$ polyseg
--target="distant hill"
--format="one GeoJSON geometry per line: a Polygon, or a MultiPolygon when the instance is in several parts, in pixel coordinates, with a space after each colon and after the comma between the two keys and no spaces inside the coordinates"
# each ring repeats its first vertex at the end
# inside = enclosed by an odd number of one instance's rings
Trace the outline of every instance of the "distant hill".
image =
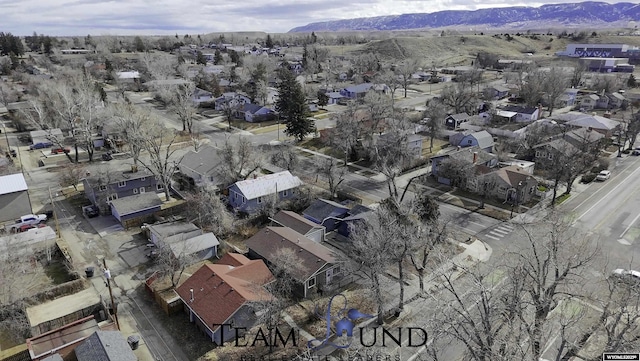
{"type": "Polygon", "coordinates": [[[537,7],[516,7],[492,8],[469,11],[443,11],[431,13],[420,13],[340,20],[314,23],[294,28],[288,32],[313,32],[388,30],[400,30],[457,27],[472,27],[480,30],[484,28],[512,28],[517,29],[542,28],[546,26],[563,26],[572,27],[587,26],[591,28],[618,27],[625,26],[628,22],[640,20],[640,5],[631,3],[620,3],[610,4],[602,2],[582,2],[580,3],[550,4],[537,7]]]}

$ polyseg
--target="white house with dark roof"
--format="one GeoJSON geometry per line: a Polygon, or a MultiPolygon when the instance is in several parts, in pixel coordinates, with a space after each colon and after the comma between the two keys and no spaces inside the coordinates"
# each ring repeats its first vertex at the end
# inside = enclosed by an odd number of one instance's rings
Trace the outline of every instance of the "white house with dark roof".
{"type": "Polygon", "coordinates": [[[237,211],[251,213],[257,211],[268,196],[277,196],[278,201],[295,197],[295,189],[304,184],[297,176],[293,176],[289,171],[283,171],[255,178],[236,182],[228,188],[229,192],[228,199],[229,204],[237,211]]]}
{"type": "Polygon", "coordinates": [[[0,176],[0,222],[3,222],[17,219],[24,215],[33,213],[28,192],[28,187],[22,172],[10,175],[0,176]]]}

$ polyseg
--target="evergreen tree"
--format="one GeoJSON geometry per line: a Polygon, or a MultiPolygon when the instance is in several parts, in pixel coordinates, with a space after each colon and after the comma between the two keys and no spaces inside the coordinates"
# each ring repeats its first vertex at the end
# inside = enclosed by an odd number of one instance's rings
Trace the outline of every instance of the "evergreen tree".
{"type": "Polygon", "coordinates": [[[320,108],[324,107],[328,104],[329,98],[329,97],[325,92],[321,91],[319,91],[317,95],[318,97],[318,105],[320,108]]]}
{"type": "Polygon", "coordinates": [[[45,37],[44,37],[42,41],[44,54],[49,55],[52,53],[52,46],[53,46],[51,37],[47,36],[45,37]]]}
{"type": "Polygon", "coordinates": [[[222,63],[223,59],[222,55],[219,49],[217,49],[215,50],[214,59],[214,64],[216,64],[217,65],[222,63]]]}
{"type": "Polygon", "coordinates": [[[635,76],[632,74],[630,74],[630,75],[627,82],[627,86],[630,88],[635,88],[637,86],[637,82],[635,76]]]}
{"type": "Polygon", "coordinates": [[[265,46],[270,49],[274,47],[273,41],[270,35],[268,34],[266,39],[265,46]]]}
{"type": "Polygon", "coordinates": [[[278,99],[276,103],[276,109],[286,125],[284,132],[288,135],[293,136],[299,141],[305,140],[306,135],[315,131],[315,126],[313,120],[308,117],[309,112],[304,91],[292,71],[286,68],[279,69],[278,99]]]}
{"type": "Polygon", "coordinates": [[[199,64],[205,65],[207,64],[207,60],[203,53],[202,52],[198,50],[196,54],[196,63],[199,64]]]}
{"type": "Polygon", "coordinates": [[[135,36],[134,41],[134,45],[136,52],[144,52],[145,50],[145,46],[142,40],[139,36],[135,36]]]}
{"type": "Polygon", "coordinates": [[[12,35],[11,33],[6,33],[0,32],[0,55],[8,55],[13,54],[17,56],[24,54],[24,48],[21,39],[17,36],[12,35]]]}
{"type": "Polygon", "coordinates": [[[312,43],[316,43],[317,41],[317,37],[314,31],[313,33],[312,31],[311,35],[311,39],[312,43]]]}
{"type": "Polygon", "coordinates": [[[228,52],[231,62],[235,63],[237,67],[238,66],[241,66],[241,62],[239,54],[235,51],[233,50],[229,50],[228,52]]]}
{"type": "Polygon", "coordinates": [[[307,66],[308,56],[308,51],[306,42],[303,46],[302,64],[302,66],[305,70],[307,66]]]}

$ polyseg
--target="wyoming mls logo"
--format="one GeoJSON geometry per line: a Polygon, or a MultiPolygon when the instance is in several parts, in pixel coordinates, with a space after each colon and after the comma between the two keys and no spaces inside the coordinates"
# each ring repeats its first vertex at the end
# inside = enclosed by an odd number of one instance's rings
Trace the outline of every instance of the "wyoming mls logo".
{"type": "MultiPolygon", "coordinates": [[[[345,349],[351,345],[353,337],[353,331],[355,327],[355,322],[359,319],[364,319],[373,318],[373,315],[365,314],[353,308],[348,309],[348,302],[346,297],[342,294],[338,294],[331,297],[327,306],[326,314],[324,316],[326,320],[326,333],[324,339],[315,339],[308,341],[307,345],[311,349],[315,350],[325,345],[332,346],[336,348],[345,349]],[[335,312],[334,308],[335,315],[331,315],[333,303],[335,298],[341,298],[343,302],[342,307],[335,312]],[[332,325],[334,326],[337,337],[334,341],[330,341],[332,325]]],[[[318,311],[318,307],[316,304],[316,315],[323,316],[318,311]]]]}

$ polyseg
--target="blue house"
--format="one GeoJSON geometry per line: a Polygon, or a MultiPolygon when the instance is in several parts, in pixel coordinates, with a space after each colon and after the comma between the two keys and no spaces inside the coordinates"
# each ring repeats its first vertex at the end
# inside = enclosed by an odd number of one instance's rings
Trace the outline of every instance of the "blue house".
{"type": "Polygon", "coordinates": [[[349,207],[343,205],[326,199],[318,199],[302,212],[302,216],[317,224],[324,226],[327,232],[332,231],[337,228],[340,221],[348,215],[349,207]]]}
{"type": "Polygon", "coordinates": [[[267,107],[254,104],[244,104],[241,111],[240,111],[243,115],[244,120],[248,122],[259,122],[269,120],[275,117],[275,112],[271,109],[267,107]]]}
{"type": "Polygon", "coordinates": [[[99,207],[101,214],[107,214],[111,211],[110,202],[114,200],[145,193],[154,193],[163,191],[163,187],[162,183],[158,183],[155,177],[151,173],[142,170],[135,172],[106,172],[90,174],[83,179],[84,192],[87,199],[95,206],[99,207]]]}
{"type": "Polygon", "coordinates": [[[240,212],[252,213],[260,209],[267,196],[276,196],[278,201],[295,197],[295,189],[304,183],[298,177],[294,176],[288,171],[284,171],[276,173],[242,181],[238,181],[229,187],[228,201],[235,211],[240,212]]]}
{"type": "Polygon", "coordinates": [[[476,146],[485,151],[491,152],[494,145],[493,138],[489,132],[482,130],[484,131],[474,132],[475,133],[462,132],[454,134],[449,137],[449,141],[452,146],[458,146],[462,148],[476,146]]]}

